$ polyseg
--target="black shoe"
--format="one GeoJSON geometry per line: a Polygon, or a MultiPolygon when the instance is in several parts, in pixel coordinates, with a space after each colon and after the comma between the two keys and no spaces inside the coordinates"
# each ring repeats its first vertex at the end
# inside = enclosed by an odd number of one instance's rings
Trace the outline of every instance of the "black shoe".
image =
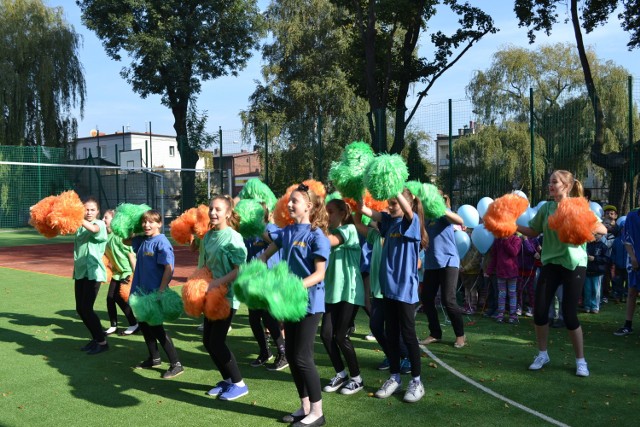
{"type": "Polygon", "coordinates": [[[109,347],[108,343],[102,344],[100,344],[96,343],[96,344],[93,348],[88,351],[87,352],[88,355],[93,355],[108,351],[109,347]]]}
{"type": "Polygon", "coordinates": [[[161,365],[161,359],[156,359],[148,358],[135,366],[136,369],[148,369],[161,365]]]}
{"type": "Polygon", "coordinates": [[[91,350],[95,347],[97,343],[95,340],[92,340],[87,343],[87,344],[80,348],[81,351],[86,351],[84,352],[91,350]]]}
{"type": "Polygon", "coordinates": [[[273,355],[270,353],[266,355],[261,355],[259,356],[252,362],[250,364],[251,367],[259,367],[264,365],[270,360],[273,358],[273,355]]]}
{"type": "Polygon", "coordinates": [[[287,414],[280,419],[284,423],[295,423],[305,418],[307,416],[305,415],[299,415],[287,414]]]}
{"type": "Polygon", "coordinates": [[[345,377],[341,377],[337,374],[336,376],[332,378],[328,384],[323,388],[323,391],[328,392],[335,392],[347,383],[348,379],[345,375],[345,377]]]}
{"type": "Polygon", "coordinates": [[[318,427],[323,426],[327,423],[326,422],[324,415],[323,415],[315,421],[311,423],[307,424],[302,422],[301,420],[296,422],[292,424],[292,427],[318,427]]]}
{"type": "Polygon", "coordinates": [[[163,379],[168,379],[173,378],[183,373],[184,369],[180,362],[179,362],[174,365],[170,366],[170,367],[162,376],[163,379]]]}
{"type": "Polygon", "coordinates": [[[272,371],[279,371],[288,367],[289,365],[285,355],[283,353],[279,353],[276,358],[274,362],[268,366],[267,365],[267,370],[272,371]]]}

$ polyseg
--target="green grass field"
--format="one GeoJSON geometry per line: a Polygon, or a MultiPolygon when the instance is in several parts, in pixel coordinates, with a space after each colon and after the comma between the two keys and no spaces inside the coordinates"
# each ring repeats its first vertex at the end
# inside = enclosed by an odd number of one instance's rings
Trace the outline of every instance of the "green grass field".
{"type": "Polygon", "coordinates": [[[23,228],[19,229],[0,229],[0,247],[10,247],[30,245],[50,244],[69,243],[73,242],[74,236],[72,235],[62,236],[58,236],[52,239],[46,239],[39,234],[32,228],[23,228]]]}
{"type": "MultiPolygon", "coordinates": [[[[142,336],[109,337],[110,352],[89,357],[78,349],[88,340],[88,333],[74,310],[73,284],[69,279],[0,267],[0,426],[75,426],[132,425],[173,426],[177,425],[276,426],[283,415],[297,408],[298,399],[289,371],[273,372],[248,366],[258,351],[248,324],[246,308],[242,307],[236,316],[228,339],[250,391],[249,395],[233,402],[225,402],[205,396],[204,392],[221,379],[201,342],[201,334],[195,329],[200,320],[183,317],[167,326],[187,371],[173,380],[160,379],[167,363],[157,370],[135,370],[131,367],[147,356],[142,336]]],[[[541,372],[530,372],[526,369],[535,353],[532,319],[523,318],[518,326],[499,324],[479,316],[467,317],[466,333],[470,345],[460,350],[452,348],[453,333],[449,325],[444,326],[444,343],[433,344],[428,348],[446,364],[485,387],[518,403],[567,425],[610,426],[635,424],[639,397],[637,356],[640,346],[638,335],[621,338],[611,335],[624,318],[624,305],[606,304],[599,315],[581,314],[585,335],[585,350],[591,373],[589,379],[574,376],[574,357],[565,330],[551,329],[549,352],[552,360],[541,372]]],[[[382,401],[370,396],[389,375],[374,369],[383,357],[376,344],[362,339],[368,331],[366,314],[360,313],[354,338],[365,384],[365,391],[352,396],[323,393],[323,403],[328,425],[404,426],[423,425],[443,426],[550,425],[545,421],[495,397],[459,378],[428,357],[422,359],[426,397],[416,404],[402,403],[401,394],[382,401]]],[[[335,374],[318,337],[316,341],[316,360],[324,384],[335,374]]],[[[96,301],[96,310],[106,326],[105,287],[96,301]]],[[[426,318],[419,314],[418,329],[421,338],[427,335],[426,318]]]]}

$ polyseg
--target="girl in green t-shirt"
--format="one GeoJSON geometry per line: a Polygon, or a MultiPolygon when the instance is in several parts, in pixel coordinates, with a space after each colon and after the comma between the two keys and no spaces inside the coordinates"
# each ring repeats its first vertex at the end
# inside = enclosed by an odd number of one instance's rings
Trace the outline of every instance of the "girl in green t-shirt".
{"type": "MultiPolygon", "coordinates": [[[[568,197],[583,197],[583,186],[569,171],[557,170],[550,175],[548,186],[549,195],[553,200],[544,204],[529,223],[529,227],[518,225],[518,231],[526,236],[535,237],[542,233],[544,237],[541,252],[541,260],[543,264],[535,292],[534,320],[537,344],[539,352],[530,366],[529,370],[539,370],[550,361],[547,351],[549,328],[549,319],[548,312],[551,301],[560,285],[562,285],[562,308],[564,320],[574,349],[576,360],[576,375],[582,377],[589,376],[589,371],[584,357],[583,334],[577,315],[578,299],[582,291],[586,275],[587,256],[585,245],[574,245],[561,242],[556,231],[549,228],[548,219],[556,210],[561,201],[568,197]]],[[[607,234],[606,228],[599,222],[593,233],[607,234]]]]}
{"type": "Polygon", "coordinates": [[[356,354],[348,333],[353,313],[357,306],[364,306],[364,287],[360,269],[361,248],[358,237],[358,232],[353,222],[350,206],[341,199],[333,199],[327,203],[326,210],[329,217],[329,229],[331,233],[328,237],[331,246],[331,250],[325,277],[325,311],[322,318],[321,338],[334,368],[337,373],[323,389],[326,392],[333,392],[339,389],[342,394],[350,395],[362,390],[364,386],[356,354]],[[348,379],[341,353],[344,358],[349,369],[350,379],[348,379]]]}

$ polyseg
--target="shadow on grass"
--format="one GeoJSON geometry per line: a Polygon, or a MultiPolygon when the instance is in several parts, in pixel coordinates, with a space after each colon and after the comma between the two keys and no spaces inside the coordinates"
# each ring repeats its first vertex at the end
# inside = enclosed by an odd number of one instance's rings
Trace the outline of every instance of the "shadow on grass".
{"type": "MultiPolygon", "coordinates": [[[[11,329],[0,328],[0,341],[6,343],[14,343],[18,345],[17,352],[24,355],[40,357],[52,368],[67,379],[73,397],[98,405],[111,408],[123,408],[148,404],[158,404],[165,399],[183,402],[192,405],[246,414],[273,420],[282,416],[284,412],[256,405],[254,401],[244,402],[226,402],[206,396],[204,392],[209,389],[211,385],[183,381],[179,379],[161,380],[163,369],[157,369],[157,378],[148,377],[149,371],[143,372],[134,370],[124,361],[131,360],[140,360],[135,356],[147,353],[144,343],[123,338],[109,339],[110,351],[90,357],[78,349],[87,342],[69,336],[86,334],[79,322],[65,319],[72,311],[63,310],[57,313],[60,318],[42,318],[26,314],[0,313],[0,317],[9,319],[9,323],[24,326],[49,327],[49,331],[40,335],[34,335],[11,329]],[[148,398],[141,399],[130,394],[133,389],[147,394],[148,398]]],[[[207,354],[203,353],[183,357],[183,352],[178,348],[187,370],[192,357],[198,357],[203,365],[203,357],[209,361],[209,369],[212,364],[207,354]]],[[[65,392],[61,390],[50,390],[53,394],[65,392]]]]}

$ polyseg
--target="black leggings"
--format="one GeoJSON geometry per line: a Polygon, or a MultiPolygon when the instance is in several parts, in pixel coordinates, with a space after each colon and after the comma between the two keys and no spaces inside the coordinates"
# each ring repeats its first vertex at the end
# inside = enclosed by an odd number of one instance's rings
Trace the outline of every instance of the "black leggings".
{"type": "Polygon", "coordinates": [[[336,372],[342,372],[345,368],[341,355],[343,355],[349,368],[349,372],[352,377],[360,375],[360,371],[355,350],[348,334],[355,305],[344,301],[333,304],[325,303],[325,312],[322,317],[321,336],[322,341],[333,366],[336,372]]]}
{"type": "Polygon", "coordinates": [[[118,305],[124,314],[130,326],[136,325],[137,321],[129,304],[120,296],[120,287],[122,283],[128,283],[129,277],[122,280],[118,280],[112,279],[110,283],[106,301],[108,314],[111,326],[117,326],[117,315],[116,304],[118,305]]]}
{"type": "Polygon", "coordinates": [[[302,399],[308,397],[311,404],[322,400],[320,378],[314,360],[314,346],[315,338],[322,313],[307,314],[307,316],[298,322],[284,322],[286,340],[285,341],[285,352],[299,397],[302,399]]]}
{"type": "Polygon", "coordinates": [[[167,355],[172,366],[179,362],[177,351],[171,339],[165,330],[162,324],[158,325],[152,326],[145,322],[140,322],[139,326],[141,330],[151,358],[156,360],[160,358],[158,343],[160,344],[167,355]]]}
{"type": "Polygon", "coordinates": [[[459,269],[456,267],[446,267],[444,268],[429,270],[425,270],[423,281],[423,287],[421,298],[428,321],[428,324],[431,336],[438,339],[442,339],[442,330],[439,322],[437,310],[435,304],[435,299],[439,289],[441,293],[441,300],[449,318],[456,337],[464,336],[464,326],[461,309],[458,305],[456,299],[456,289],[458,281],[458,275],[459,269]]]}
{"type": "Polygon", "coordinates": [[[267,310],[255,309],[249,309],[249,323],[254,336],[259,346],[260,354],[258,354],[262,357],[268,356],[270,353],[266,336],[263,325],[267,328],[278,349],[279,354],[284,352],[284,340],[281,333],[279,322],[273,318],[271,314],[267,310]]]}
{"type": "Polygon", "coordinates": [[[576,330],[580,325],[577,314],[578,300],[581,295],[586,275],[586,267],[576,267],[575,270],[570,270],[557,264],[546,264],[542,268],[536,287],[535,294],[534,317],[534,323],[539,326],[543,326],[548,324],[549,318],[548,312],[552,300],[558,287],[562,284],[562,298],[561,307],[564,321],[568,330],[576,330]]]}
{"type": "MultiPolygon", "coordinates": [[[[384,302],[383,298],[379,298],[371,297],[371,308],[369,325],[371,332],[376,339],[386,357],[388,358],[388,348],[385,333],[384,306],[384,302]]],[[[400,336],[400,357],[403,359],[408,357],[408,351],[401,334],[400,336]]]]}
{"type": "Polygon", "coordinates": [[[92,339],[98,342],[103,342],[105,339],[105,335],[101,325],[100,320],[93,308],[100,288],[100,282],[86,278],[76,279],[74,288],[75,294],[76,310],[84,324],[92,335],[92,339]]]}
{"type": "Polygon", "coordinates": [[[203,343],[211,358],[222,376],[223,380],[231,379],[232,383],[237,383],[243,380],[235,358],[226,343],[229,328],[236,310],[232,309],[229,316],[225,319],[217,320],[204,319],[203,343]]]}
{"type": "Polygon", "coordinates": [[[408,355],[411,365],[411,375],[415,378],[421,376],[421,367],[420,350],[415,328],[415,305],[391,299],[384,298],[385,335],[387,340],[388,353],[387,355],[390,365],[390,374],[400,374],[400,335],[407,346],[408,355]]]}

